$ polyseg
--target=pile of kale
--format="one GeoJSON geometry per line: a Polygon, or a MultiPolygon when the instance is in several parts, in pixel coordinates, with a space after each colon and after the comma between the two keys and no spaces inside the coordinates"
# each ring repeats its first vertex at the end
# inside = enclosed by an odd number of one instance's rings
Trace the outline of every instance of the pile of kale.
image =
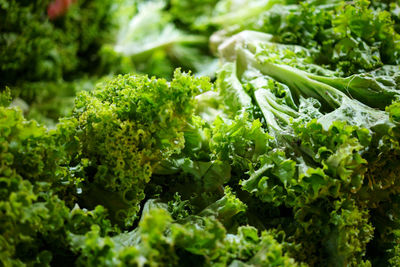
{"type": "Polygon", "coordinates": [[[169,1],[91,0],[73,1],[59,18],[49,17],[46,12],[53,1],[0,1],[0,179],[0,266],[389,266],[400,266],[400,1],[283,0],[255,1],[245,0],[169,1]]]}

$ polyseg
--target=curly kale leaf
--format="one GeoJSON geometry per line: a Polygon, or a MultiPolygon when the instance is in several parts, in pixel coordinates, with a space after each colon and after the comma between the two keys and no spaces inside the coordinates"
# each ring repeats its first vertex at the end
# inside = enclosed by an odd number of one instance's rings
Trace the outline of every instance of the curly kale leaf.
{"type": "Polygon", "coordinates": [[[314,61],[319,64],[328,65],[331,69],[339,71],[347,75],[373,70],[385,64],[398,64],[399,44],[399,34],[395,31],[394,22],[389,12],[373,8],[368,1],[361,0],[352,2],[344,1],[334,1],[329,4],[316,5],[306,1],[298,5],[277,6],[262,15],[252,28],[275,35],[273,40],[280,43],[297,44],[310,48],[315,48],[319,51],[314,61]]]}
{"type": "Polygon", "coordinates": [[[59,125],[60,138],[64,138],[70,149],[70,166],[77,177],[81,177],[83,181],[80,185],[84,191],[78,196],[84,205],[89,207],[99,204],[106,205],[115,221],[124,222],[128,225],[132,224],[139,209],[139,202],[144,199],[144,187],[149,181],[153,171],[162,161],[182,151],[185,146],[185,131],[190,129],[195,105],[195,96],[201,92],[210,90],[211,85],[206,78],[196,78],[176,70],[173,81],[169,82],[165,80],[133,75],[120,76],[91,92],[84,92],[77,97],[72,117],[66,119],[59,125]]]}

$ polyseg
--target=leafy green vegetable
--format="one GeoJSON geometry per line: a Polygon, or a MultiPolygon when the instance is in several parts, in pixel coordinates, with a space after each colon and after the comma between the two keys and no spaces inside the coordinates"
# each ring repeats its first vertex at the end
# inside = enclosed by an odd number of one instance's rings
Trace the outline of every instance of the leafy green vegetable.
{"type": "Polygon", "coordinates": [[[20,109],[0,107],[0,140],[1,154],[0,182],[1,186],[0,195],[0,243],[1,249],[0,260],[4,266],[27,265],[41,265],[46,266],[55,265],[59,262],[72,262],[71,255],[68,248],[67,232],[73,232],[77,234],[89,230],[90,226],[95,224],[101,225],[103,234],[114,231],[109,221],[105,219],[106,213],[103,207],[99,206],[93,211],[80,210],[77,206],[71,210],[66,204],[74,205],[74,199],[71,193],[71,188],[68,184],[68,180],[62,181],[65,177],[66,170],[61,165],[64,160],[63,150],[58,145],[53,131],[48,131],[34,121],[27,121],[22,117],[20,109]]]}
{"type": "MultiPolygon", "coordinates": [[[[165,11],[166,5],[165,1],[147,1],[138,3],[137,12],[127,12],[121,9],[121,12],[116,12],[119,30],[115,39],[115,44],[111,45],[105,46],[103,53],[105,62],[113,60],[131,62],[137,72],[147,74],[158,77],[171,78],[175,68],[179,67],[206,75],[211,75],[215,68],[215,61],[207,55],[207,44],[208,40],[207,36],[191,33],[181,29],[174,24],[172,15],[165,11]]],[[[116,68],[115,65],[110,68],[116,68]]]]}
{"type": "MultiPolygon", "coordinates": [[[[275,142],[269,142],[270,148],[255,160],[249,161],[248,177],[240,182],[243,190],[247,191],[264,202],[280,207],[284,206],[293,208],[294,220],[297,224],[295,233],[292,224],[280,226],[286,234],[288,239],[295,243],[299,240],[302,247],[300,251],[291,250],[297,259],[313,264],[329,265],[336,260],[341,265],[353,264],[357,265],[366,264],[363,259],[367,243],[372,240],[373,227],[369,220],[369,212],[377,207],[391,203],[399,191],[398,183],[394,177],[397,173],[397,168],[386,165],[397,166],[397,139],[394,134],[397,128],[395,124],[397,104],[389,105],[398,98],[396,77],[373,75],[354,75],[347,78],[335,77],[328,70],[320,73],[330,73],[328,77],[308,72],[315,69],[312,64],[307,62],[307,54],[292,53],[302,48],[284,46],[272,43],[269,35],[262,36],[258,33],[244,32],[230,38],[220,45],[220,53],[225,61],[224,75],[218,77],[224,81],[217,81],[223,95],[230,87],[228,98],[239,115],[252,104],[261,111],[268,134],[274,137],[275,142]],[[240,94],[248,94],[252,99],[245,102],[235,102],[246,99],[240,94]],[[376,160],[377,151],[388,151],[376,160]],[[304,256],[305,247],[312,253],[304,256]],[[374,108],[384,109],[387,105],[388,112],[374,108]],[[342,232],[347,234],[338,238],[342,232]],[[376,102],[381,96],[383,101],[376,102]],[[358,242],[351,243],[357,237],[358,242]],[[346,216],[353,216],[350,221],[346,216]]],[[[252,111],[253,117],[259,116],[257,109],[252,111]]]]}
{"type": "Polygon", "coordinates": [[[0,25],[0,46],[1,86],[19,83],[23,81],[56,81],[64,78],[75,77],[78,70],[88,70],[93,68],[99,59],[96,54],[102,43],[107,40],[112,29],[111,12],[112,1],[95,1],[91,0],[83,1],[73,4],[65,15],[52,21],[47,17],[46,10],[51,1],[16,1],[1,1],[0,6],[0,14],[1,18],[0,25]]]}
{"type": "Polygon", "coordinates": [[[0,94],[0,266],[9,266],[387,266],[399,266],[400,240],[400,147],[399,10],[397,1],[336,0],[281,1],[217,0],[203,1],[88,1],[0,1],[0,83],[5,89],[0,94]]]}
{"type": "Polygon", "coordinates": [[[138,203],[144,198],[143,189],[149,181],[154,168],[162,161],[181,151],[185,144],[184,131],[191,123],[194,106],[194,97],[201,92],[210,90],[211,85],[206,78],[195,78],[176,70],[174,78],[170,83],[165,80],[131,75],[119,76],[92,92],[84,92],[77,97],[72,117],[64,120],[59,126],[59,130],[71,148],[69,152],[70,164],[76,174],[84,180],[79,182],[82,192],[80,197],[82,202],[89,206],[101,203],[108,208],[115,220],[132,224],[139,209],[138,203]],[[104,198],[105,193],[108,197],[104,198]]]}
{"type": "Polygon", "coordinates": [[[388,12],[369,8],[370,3],[366,1],[343,2],[337,1],[327,1],[328,5],[316,5],[306,1],[297,6],[276,6],[270,11],[265,13],[254,28],[274,35],[274,40],[281,43],[298,44],[310,48],[315,48],[319,50],[316,60],[319,64],[327,65],[334,69],[338,69],[346,75],[373,70],[385,64],[398,64],[399,42],[399,35],[394,29],[394,23],[388,12]]]}
{"type": "Polygon", "coordinates": [[[249,265],[278,266],[297,266],[292,259],[282,252],[282,248],[269,232],[263,232],[259,235],[257,229],[250,226],[239,227],[237,234],[227,234],[223,225],[212,216],[206,217],[191,215],[180,221],[174,221],[164,205],[153,200],[149,200],[144,207],[148,211],[143,214],[138,227],[133,231],[123,233],[112,238],[99,238],[98,228],[94,228],[84,236],[78,235],[71,235],[75,250],[82,250],[82,256],[78,259],[79,265],[94,265],[109,266],[114,265],[145,264],[150,266],[171,265],[179,265],[186,266],[194,264],[198,266],[206,265],[221,266],[245,266],[249,265]]]}

